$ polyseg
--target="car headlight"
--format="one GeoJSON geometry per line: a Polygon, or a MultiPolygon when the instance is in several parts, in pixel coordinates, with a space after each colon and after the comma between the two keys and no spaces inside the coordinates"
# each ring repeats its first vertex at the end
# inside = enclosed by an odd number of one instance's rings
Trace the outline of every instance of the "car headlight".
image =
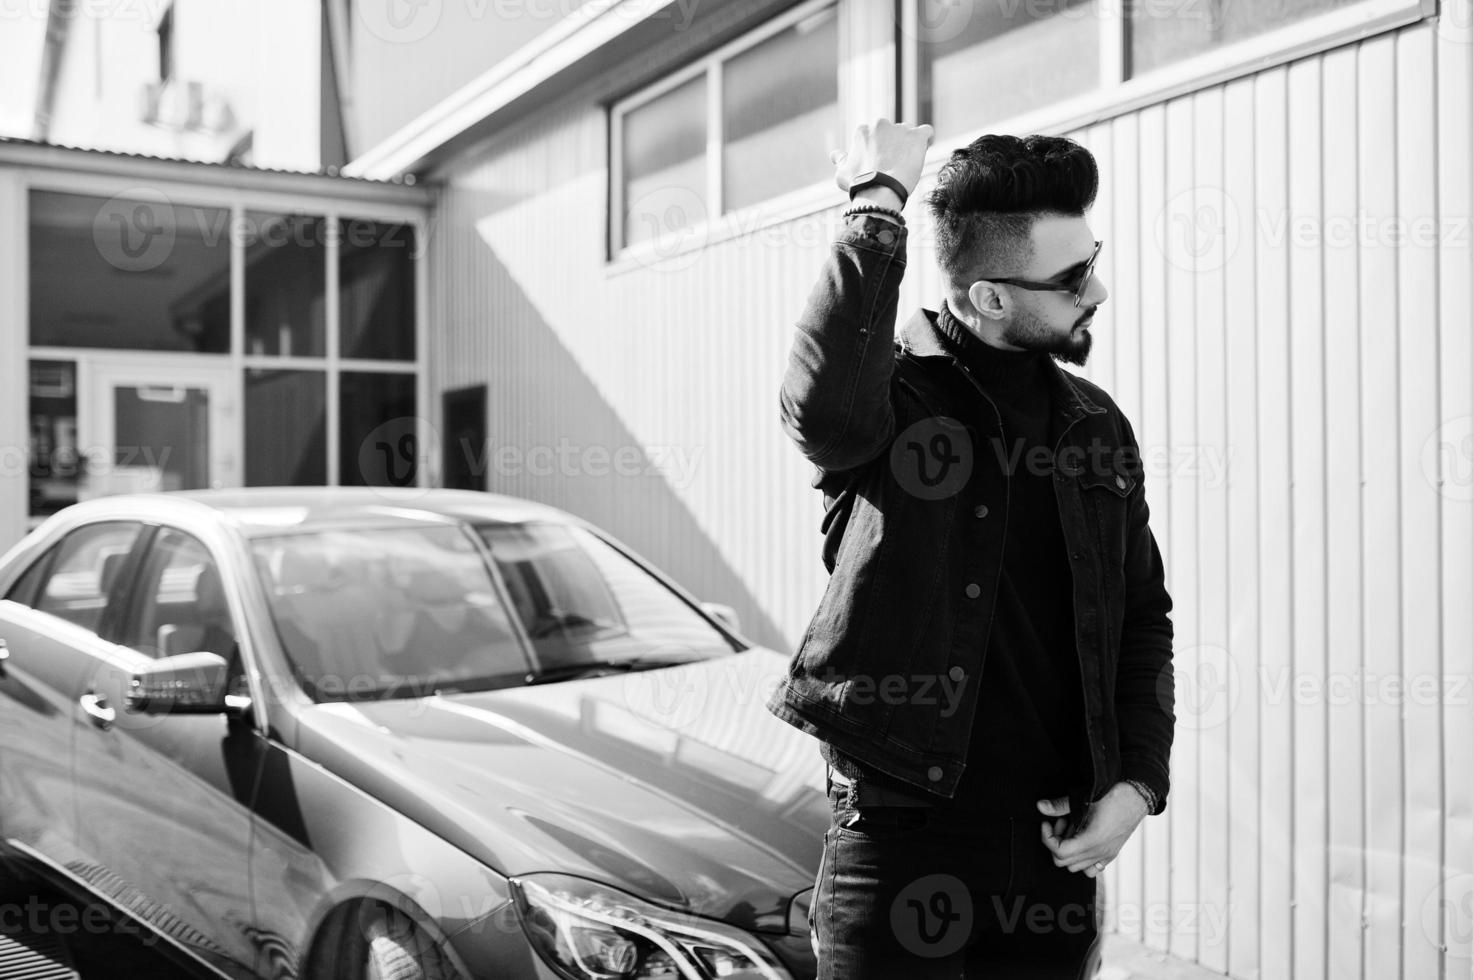
{"type": "Polygon", "coordinates": [[[573,980],[788,980],[792,978],[759,940],[728,924],[659,907],[629,894],[589,880],[566,875],[545,873],[510,878],[510,884],[519,920],[536,951],[563,977],[573,980]]]}

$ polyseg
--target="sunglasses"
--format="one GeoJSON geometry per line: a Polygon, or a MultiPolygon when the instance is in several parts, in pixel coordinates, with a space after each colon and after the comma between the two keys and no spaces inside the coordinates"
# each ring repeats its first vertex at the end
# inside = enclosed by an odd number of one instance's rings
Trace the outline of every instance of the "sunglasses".
{"type": "Polygon", "coordinates": [[[1012,278],[991,278],[981,277],[984,281],[1014,285],[1027,290],[1070,292],[1074,293],[1074,307],[1079,307],[1092,276],[1094,266],[1103,242],[1097,240],[1094,244],[1094,251],[1076,281],[1063,285],[1051,282],[1043,282],[1012,278]]]}

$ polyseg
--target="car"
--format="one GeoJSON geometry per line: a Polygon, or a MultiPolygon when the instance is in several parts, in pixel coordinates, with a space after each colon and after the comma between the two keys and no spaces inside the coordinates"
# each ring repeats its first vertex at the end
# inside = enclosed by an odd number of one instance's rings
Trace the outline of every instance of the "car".
{"type": "Polygon", "coordinates": [[[789,658],[744,640],[731,608],[700,601],[608,534],[559,509],[516,498],[468,491],[378,488],[265,488],[108,496],[80,502],[47,519],[0,560],[0,862],[106,902],[156,935],[161,948],[202,974],[238,978],[755,978],[798,980],[815,975],[807,912],[829,818],[822,759],[812,738],[771,716],[764,705],[789,658]]]}

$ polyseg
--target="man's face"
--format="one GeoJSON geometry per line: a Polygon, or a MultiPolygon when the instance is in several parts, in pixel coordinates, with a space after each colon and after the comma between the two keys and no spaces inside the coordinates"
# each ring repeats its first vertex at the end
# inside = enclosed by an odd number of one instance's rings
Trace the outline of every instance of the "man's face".
{"type": "MultiPolygon", "coordinates": [[[[1089,327],[1097,307],[1108,298],[1108,291],[1101,280],[1097,264],[1078,306],[1074,306],[1074,293],[1067,291],[1036,291],[1002,285],[1012,305],[1012,315],[1002,325],[1001,339],[1015,347],[1052,354],[1061,360],[1078,365],[1085,364],[1092,341],[1089,327]]],[[[1084,217],[1046,214],[1037,217],[1032,229],[1033,257],[1024,270],[1015,277],[1064,285],[1074,283],[1094,252],[1095,238],[1084,217]]]]}

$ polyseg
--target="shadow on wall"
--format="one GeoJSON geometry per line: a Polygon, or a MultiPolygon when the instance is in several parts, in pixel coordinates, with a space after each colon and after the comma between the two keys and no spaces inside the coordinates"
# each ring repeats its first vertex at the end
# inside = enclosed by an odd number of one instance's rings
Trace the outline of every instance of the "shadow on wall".
{"type": "MultiPolygon", "coordinates": [[[[729,604],[740,617],[743,634],[753,642],[788,653],[786,639],[677,492],[721,447],[714,438],[699,447],[671,445],[647,452],[642,437],[630,430],[499,257],[463,218],[440,234],[465,237],[442,248],[435,294],[445,299],[435,318],[447,328],[432,332],[433,398],[441,391],[484,382],[488,388],[488,445],[469,448],[471,472],[485,472],[487,490],[523,497],[558,507],[596,524],[658,566],[699,599],[729,604]]],[[[505,196],[461,188],[441,203],[467,215],[490,215],[509,205],[505,196]]],[[[659,385],[658,364],[651,364],[639,383],[659,385]]],[[[589,288],[590,301],[600,298],[602,283],[589,288]]],[[[593,301],[588,315],[601,315],[593,301]]]]}

